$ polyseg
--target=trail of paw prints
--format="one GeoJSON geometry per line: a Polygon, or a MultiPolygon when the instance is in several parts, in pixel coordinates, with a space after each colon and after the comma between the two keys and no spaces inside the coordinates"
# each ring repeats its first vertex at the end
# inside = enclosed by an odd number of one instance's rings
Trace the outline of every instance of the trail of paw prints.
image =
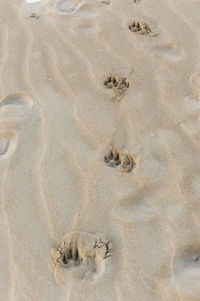
{"type": "Polygon", "coordinates": [[[136,158],[136,156],[129,154],[123,153],[121,150],[114,148],[111,144],[108,148],[106,155],[104,157],[104,161],[107,166],[114,168],[119,171],[122,172],[129,173],[134,169],[137,167],[136,158]]]}
{"type": "Polygon", "coordinates": [[[104,86],[108,89],[112,89],[114,93],[114,95],[112,98],[113,101],[120,101],[125,94],[126,90],[130,87],[130,84],[126,77],[121,77],[115,74],[110,76],[104,81],[104,86]]]}
{"type": "Polygon", "coordinates": [[[152,25],[146,22],[142,21],[133,21],[129,26],[129,30],[134,33],[136,33],[142,35],[146,35],[152,37],[153,37],[157,36],[157,32],[156,34],[152,28],[152,25]]]}
{"type": "Polygon", "coordinates": [[[0,160],[9,157],[15,150],[18,143],[18,134],[16,131],[16,127],[26,118],[30,111],[33,104],[33,101],[31,97],[25,94],[17,93],[7,95],[1,102],[0,105],[0,160]]]}
{"type": "Polygon", "coordinates": [[[53,260],[55,268],[55,280],[59,285],[69,281],[70,280],[81,280],[94,281],[98,279],[102,274],[105,270],[108,260],[112,255],[112,246],[110,241],[103,235],[99,235],[91,234],[87,232],[75,231],[64,236],[59,245],[51,249],[51,256],[53,260]]]}

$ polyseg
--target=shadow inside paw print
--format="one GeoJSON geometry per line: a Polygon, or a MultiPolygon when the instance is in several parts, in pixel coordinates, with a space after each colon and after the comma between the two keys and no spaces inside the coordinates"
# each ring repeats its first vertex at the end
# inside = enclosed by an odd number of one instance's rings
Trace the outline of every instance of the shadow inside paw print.
{"type": "Polygon", "coordinates": [[[33,12],[30,16],[30,18],[33,18],[38,20],[40,17],[38,14],[34,13],[33,12]]]}
{"type": "Polygon", "coordinates": [[[114,76],[107,77],[109,78],[105,80],[104,85],[106,88],[110,89],[114,89],[119,92],[123,92],[127,89],[128,89],[130,84],[129,83],[126,78],[119,77],[116,75],[112,75],[114,76]]]}
{"type": "Polygon", "coordinates": [[[125,172],[128,173],[132,171],[132,169],[136,168],[136,163],[133,155],[129,155],[120,151],[121,150],[115,149],[111,146],[108,150],[107,153],[104,158],[104,161],[107,166],[114,168],[121,172],[125,172]]]}
{"type": "Polygon", "coordinates": [[[119,97],[120,96],[124,95],[125,91],[129,88],[130,84],[126,78],[120,77],[116,75],[111,75],[113,76],[109,76],[104,82],[104,86],[109,89],[113,89],[115,93],[115,99],[119,97]]]}
{"type": "Polygon", "coordinates": [[[69,268],[73,266],[77,266],[81,264],[83,260],[83,259],[79,253],[79,250],[75,243],[74,245],[71,244],[67,245],[67,242],[65,241],[61,241],[60,247],[53,253],[54,262],[59,265],[66,266],[69,268]]]}
{"type": "Polygon", "coordinates": [[[137,32],[139,34],[144,35],[148,35],[154,37],[152,36],[156,36],[156,35],[152,30],[150,24],[147,23],[142,21],[134,21],[133,23],[129,25],[129,30],[132,32],[137,32]]]}

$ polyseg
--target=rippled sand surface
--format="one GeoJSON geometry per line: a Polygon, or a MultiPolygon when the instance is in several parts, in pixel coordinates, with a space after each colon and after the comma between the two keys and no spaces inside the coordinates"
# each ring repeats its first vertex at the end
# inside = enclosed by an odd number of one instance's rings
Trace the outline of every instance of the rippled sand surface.
{"type": "Polygon", "coordinates": [[[1,0],[0,5],[0,212],[0,301],[196,301],[200,300],[200,121],[200,32],[200,0],[194,0],[40,0],[1,0]]]}

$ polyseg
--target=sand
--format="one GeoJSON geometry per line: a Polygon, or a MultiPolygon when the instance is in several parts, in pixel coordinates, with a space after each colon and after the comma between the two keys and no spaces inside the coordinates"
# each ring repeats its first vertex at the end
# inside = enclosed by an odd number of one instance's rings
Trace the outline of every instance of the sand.
{"type": "Polygon", "coordinates": [[[161,301],[200,301],[200,139],[200,63],[199,59],[200,47],[200,0],[140,0],[0,0],[0,174],[1,178],[0,223],[0,301],[7,301],[161,301]]]}

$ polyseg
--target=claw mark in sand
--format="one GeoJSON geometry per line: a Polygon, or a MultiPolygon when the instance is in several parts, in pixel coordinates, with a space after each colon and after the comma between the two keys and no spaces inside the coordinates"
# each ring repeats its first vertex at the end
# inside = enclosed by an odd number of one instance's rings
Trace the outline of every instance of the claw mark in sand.
{"type": "Polygon", "coordinates": [[[55,265],[56,274],[55,276],[56,280],[60,278],[62,282],[68,281],[68,280],[73,278],[79,280],[96,280],[105,270],[105,264],[107,260],[112,254],[112,246],[110,242],[106,237],[100,236],[97,237],[96,235],[85,232],[76,231],[71,233],[64,236],[59,245],[51,250],[51,255],[55,265]]]}
{"type": "Polygon", "coordinates": [[[132,171],[132,169],[135,169],[137,165],[135,160],[135,156],[133,155],[129,155],[125,153],[124,154],[121,150],[113,148],[112,144],[111,146],[109,146],[107,153],[104,158],[104,160],[105,164],[116,169],[117,170],[121,172],[125,172],[128,173],[132,171]]]}

